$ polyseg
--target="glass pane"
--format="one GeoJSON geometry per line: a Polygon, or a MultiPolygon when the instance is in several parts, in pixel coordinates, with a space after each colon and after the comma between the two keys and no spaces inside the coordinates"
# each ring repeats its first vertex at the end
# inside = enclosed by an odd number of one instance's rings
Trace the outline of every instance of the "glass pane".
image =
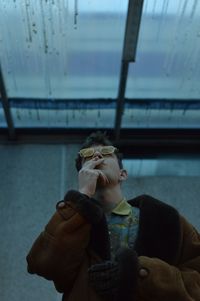
{"type": "Polygon", "coordinates": [[[35,101],[37,100],[23,101],[12,100],[10,101],[12,108],[11,108],[13,119],[14,119],[15,127],[35,127],[70,128],[114,128],[115,108],[116,105],[113,101],[109,104],[98,104],[82,102],[74,101],[69,102],[63,101],[35,101]]]}
{"type": "Polygon", "coordinates": [[[132,107],[126,103],[123,116],[122,123],[122,128],[200,128],[200,114],[199,105],[191,109],[187,109],[183,106],[182,108],[173,108],[173,106],[164,108],[155,107],[147,106],[146,108],[137,106],[132,107]]]}
{"type": "Polygon", "coordinates": [[[120,1],[122,0],[94,0],[90,1],[82,0],[58,0],[46,1],[24,0],[15,1],[11,0],[2,0],[0,15],[0,26],[1,30],[0,43],[0,58],[7,88],[8,97],[57,98],[115,98],[117,94],[119,76],[126,16],[127,6],[128,0],[120,1]]]}
{"type": "Polygon", "coordinates": [[[200,14],[200,1],[196,0],[190,0],[186,1],[180,0],[144,0],[143,14],[139,36],[136,59],[136,63],[130,65],[127,87],[126,97],[131,98],[166,98],[199,99],[200,91],[200,70],[199,66],[200,54],[200,30],[199,26],[200,14]]]}
{"type": "Polygon", "coordinates": [[[0,128],[6,128],[7,126],[5,118],[4,111],[2,105],[1,98],[0,100],[0,128]]]}
{"type": "Polygon", "coordinates": [[[129,177],[160,176],[200,176],[200,158],[198,157],[196,158],[167,158],[145,159],[127,159],[123,160],[123,164],[128,173],[129,177]]]}

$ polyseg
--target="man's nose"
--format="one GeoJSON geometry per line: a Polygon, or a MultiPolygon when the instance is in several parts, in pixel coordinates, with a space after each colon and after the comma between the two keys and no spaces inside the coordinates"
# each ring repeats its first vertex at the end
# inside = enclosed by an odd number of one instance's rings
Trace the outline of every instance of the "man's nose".
{"type": "Polygon", "coordinates": [[[95,150],[94,155],[93,153],[93,158],[98,157],[99,158],[103,158],[103,156],[99,150],[95,150]]]}

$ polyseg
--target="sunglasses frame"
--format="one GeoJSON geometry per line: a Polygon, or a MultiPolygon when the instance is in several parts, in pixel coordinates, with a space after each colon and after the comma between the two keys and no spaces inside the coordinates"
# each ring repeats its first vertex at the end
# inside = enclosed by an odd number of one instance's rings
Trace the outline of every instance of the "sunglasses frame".
{"type": "MultiPolygon", "coordinates": [[[[87,147],[89,148],[84,148],[79,151],[79,155],[83,158],[88,158],[93,156],[95,152],[95,151],[94,147],[87,147]],[[94,151],[90,154],[92,155],[86,156],[84,156],[82,151],[86,150],[88,149],[92,149],[94,151]]],[[[101,150],[99,150],[100,152],[103,156],[105,155],[109,155],[114,153],[119,150],[115,147],[111,145],[112,146],[102,146],[101,149],[105,147],[112,147],[112,151],[107,153],[102,153],[101,150]]]]}

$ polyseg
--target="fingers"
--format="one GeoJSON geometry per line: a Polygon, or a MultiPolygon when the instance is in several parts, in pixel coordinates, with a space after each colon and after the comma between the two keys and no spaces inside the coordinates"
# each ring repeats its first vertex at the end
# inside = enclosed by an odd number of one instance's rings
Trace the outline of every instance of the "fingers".
{"type": "Polygon", "coordinates": [[[94,158],[88,161],[83,164],[83,168],[88,168],[93,169],[97,166],[103,163],[104,162],[104,158],[99,159],[96,157],[94,157],[94,158]]]}
{"type": "Polygon", "coordinates": [[[79,191],[83,193],[84,193],[90,197],[94,195],[98,184],[99,187],[105,186],[109,184],[109,181],[107,177],[101,169],[96,167],[103,163],[104,159],[102,158],[100,159],[96,157],[84,163],[83,166],[79,172],[79,191]]]}
{"type": "Polygon", "coordinates": [[[97,177],[101,178],[102,182],[103,180],[104,185],[108,184],[109,182],[108,178],[106,176],[101,170],[97,170],[99,176],[97,177]]]}
{"type": "Polygon", "coordinates": [[[92,266],[88,269],[90,282],[95,289],[99,292],[104,292],[105,290],[109,290],[109,291],[114,288],[113,287],[117,286],[117,283],[119,275],[119,268],[117,264],[110,261],[109,261],[98,264],[96,264],[92,266]]]}
{"type": "Polygon", "coordinates": [[[113,269],[116,270],[117,266],[118,267],[117,263],[110,261],[105,261],[105,262],[92,265],[88,270],[90,272],[100,272],[113,269]]]}

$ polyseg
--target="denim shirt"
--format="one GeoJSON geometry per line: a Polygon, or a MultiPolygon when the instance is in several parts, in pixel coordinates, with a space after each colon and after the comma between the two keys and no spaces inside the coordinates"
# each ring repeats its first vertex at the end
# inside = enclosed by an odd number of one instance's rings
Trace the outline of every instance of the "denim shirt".
{"type": "Polygon", "coordinates": [[[108,229],[110,237],[111,251],[111,259],[114,259],[115,255],[117,251],[120,247],[125,247],[134,248],[134,244],[138,233],[139,223],[139,208],[133,207],[129,204],[127,202],[124,198],[114,209],[111,213],[110,215],[106,215],[106,217],[108,225],[108,229]]]}

